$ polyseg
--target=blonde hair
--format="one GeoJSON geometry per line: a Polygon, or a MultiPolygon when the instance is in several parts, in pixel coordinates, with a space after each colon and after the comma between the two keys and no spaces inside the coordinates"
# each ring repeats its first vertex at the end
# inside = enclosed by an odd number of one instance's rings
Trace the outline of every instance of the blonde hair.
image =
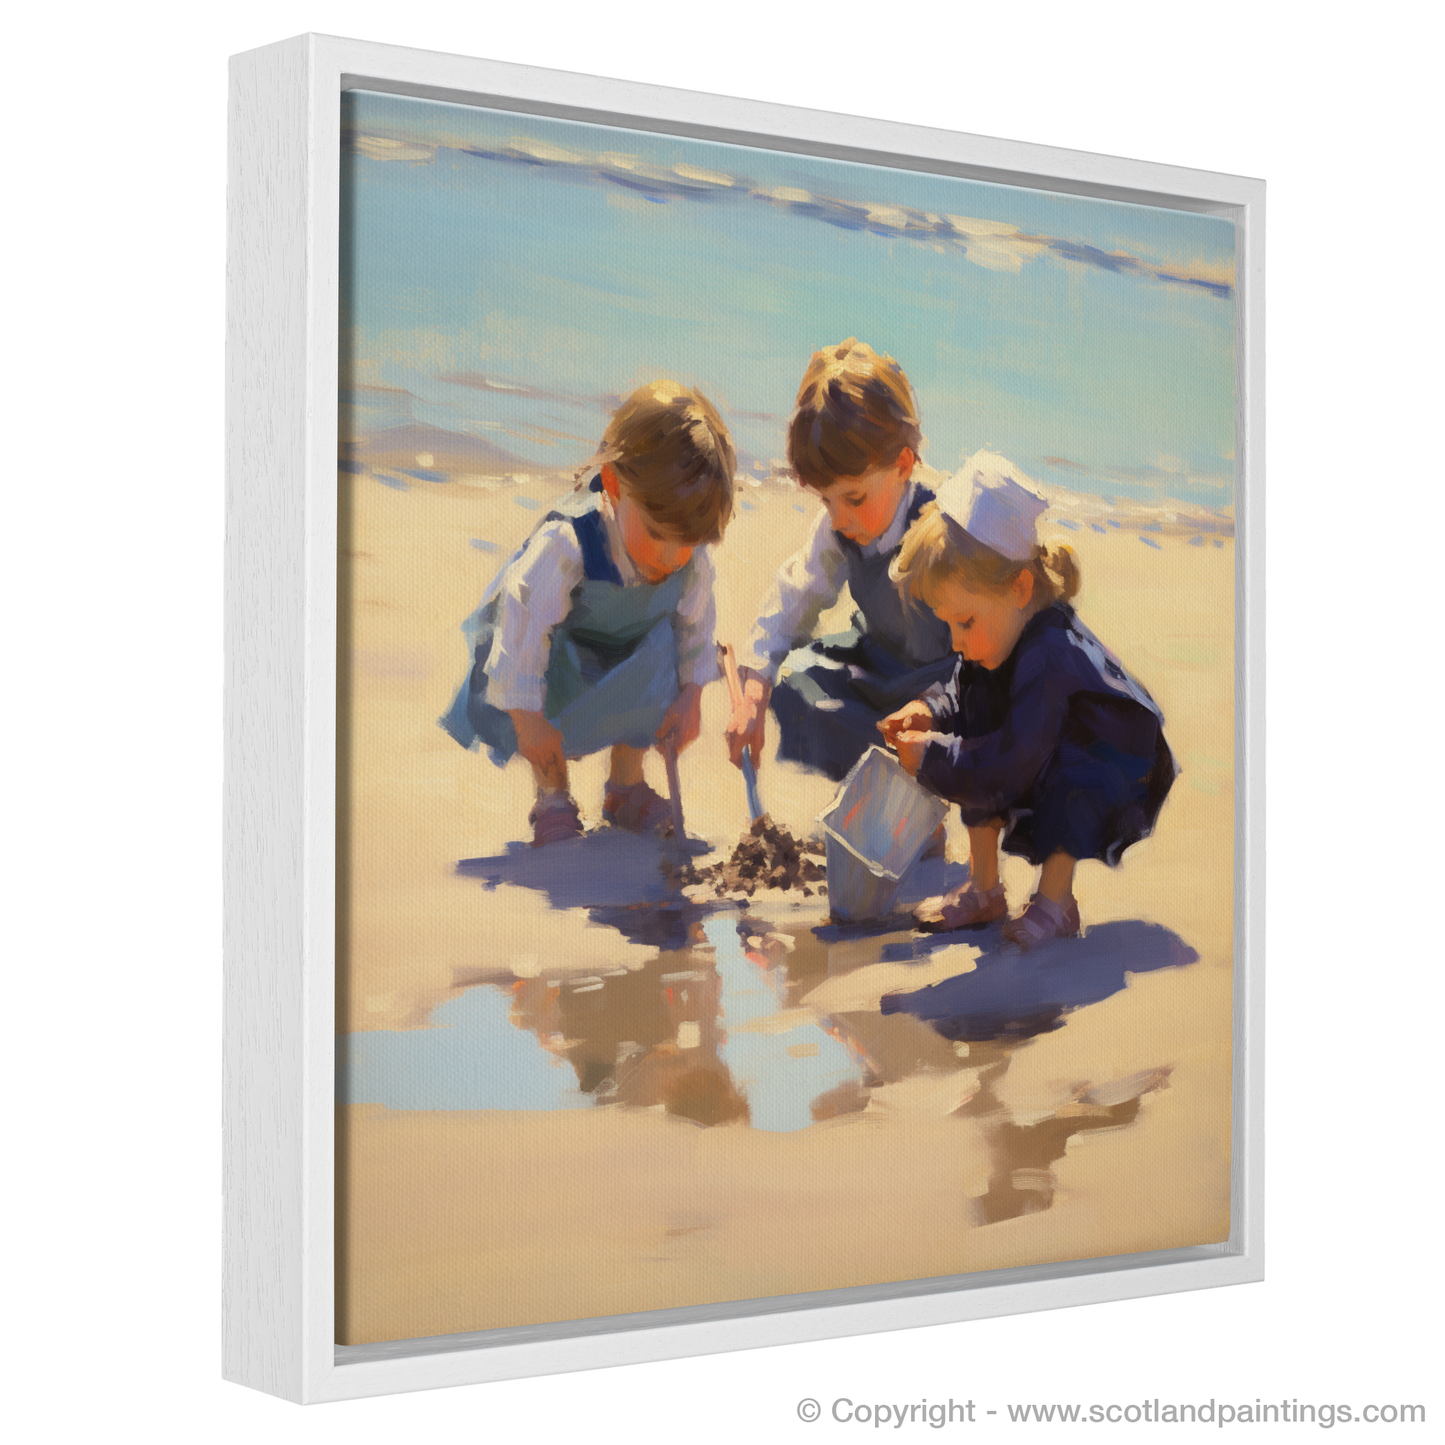
{"type": "Polygon", "coordinates": [[[616,410],[606,428],[601,449],[586,471],[609,464],[627,492],[650,517],[683,541],[695,545],[720,541],[732,513],[736,452],[720,414],[700,391],[661,379],[637,388],[616,410]]]}
{"type": "Polygon", "coordinates": [[[856,477],[877,466],[893,462],[906,447],[918,455],[922,439],[916,403],[908,378],[893,358],[878,355],[869,345],[853,338],[814,353],[805,371],[787,432],[787,458],[802,485],[825,491],[841,478],[856,477]]]}
{"type": "Polygon", "coordinates": [[[971,591],[997,595],[1006,591],[1024,570],[1034,576],[1034,598],[1042,605],[1073,598],[1079,591],[1082,576],[1073,549],[1063,543],[1052,547],[1035,545],[1033,557],[1026,561],[1009,560],[971,535],[940,511],[936,502],[927,504],[905,535],[898,554],[890,566],[889,575],[907,598],[928,605],[941,583],[952,578],[971,591]]]}

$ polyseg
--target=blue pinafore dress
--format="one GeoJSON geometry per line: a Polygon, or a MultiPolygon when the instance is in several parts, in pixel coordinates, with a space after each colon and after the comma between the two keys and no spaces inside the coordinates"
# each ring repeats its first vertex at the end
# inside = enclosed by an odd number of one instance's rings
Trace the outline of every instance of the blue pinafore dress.
{"type": "MultiPolygon", "coordinates": [[[[948,627],[926,608],[906,603],[887,573],[899,547],[870,556],[857,544],[839,535],[850,593],[856,606],[852,626],[845,632],[818,637],[787,655],[781,666],[770,704],[779,726],[778,758],[798,762],[841,782],[868,747],[881,743],[876,723],[937,683],[945,683],[952,675],[955,661],[948,627]]],[[[936,494],[920,485],[906,516],[910,526],[936,494]]]]}
{"type": "MultiPolygon", "coordinates": [[[[652,745],[666,711],[679,694],[678,655],[674,615],[689,584],[695,563],[691,560],[660,583],[625,585],[608,547],[604,521],[597,507],[601,478],[594,478],[588,490],[558,503],[542,520],[566,519],[572,525],[581,550],[585,578],[573,591],[571,609],[554,630],[546,673],[545,717],[561,731],[565,755],[579,758],[617,744],[643,748],[652,745]]],[[[439,725],[464,748],[487,747],[495,763],[505,763],[518,749],[511,715],[487,702],[488,666],[497,624],[501,574],[480,606],[462,625],[472,654],[472,668],[439,725]]]]}

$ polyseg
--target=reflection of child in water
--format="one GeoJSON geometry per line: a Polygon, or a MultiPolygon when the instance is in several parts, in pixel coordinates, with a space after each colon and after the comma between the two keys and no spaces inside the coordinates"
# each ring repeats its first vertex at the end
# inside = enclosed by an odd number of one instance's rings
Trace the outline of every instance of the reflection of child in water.
{"type": "Polygon", "coordinates": [[[735,453],[722,419],[701,393],[659,380],[632,393],[610,420],[589,486],[553,508],[489,589],[481,605],[465,625],[474,665],[441,725],[464,747],[485,743],[499,764],[518,752],[532,765],[538,797],[530,816],[536,845],[576,836],[584,830],[579,809],[569,792],[568,760],[610,748],[610,767],[602,810],[608,822],[635,831],[660,831],[671,817],[667,803],[643,780],[643,760],[648,747],[669,740],[681,751],[699,734],[701,688],[715,676],[713,573],[707,544],[719,542],[731,514],[735,453]]]}
{"type": "Polygon", "coordinates": [[[971,842],[971,877],[961,888],[921,905],[917,917],[924,928],[967,928],[1008,916],[999,869],[998,846],[1042,867],[1038,889],[1025,912],[1004,927],[1007,938],[1024,946],[1077,933],[1081,924],[1071,885],[1077,860],[1095,858],[1114,866],[1126,848],[1150,832],[1177,771],[1162,731],[1162,715],[1150,696],[1079,621],[1070,603],[1081,581],[1071,548],[1038,545],[1035,523],[1047,504],[1008,460],[981,451],[948,481],[905,538],[891,572],[904,595],[922,602],[949,628],[957,660],[952,677],[878,724],[905,769],[930,790],[958,804],[971,842]]]}
{"type": "Polygon", "coordinates": [[[710,1126],[749,1118],[748,1106],[719,1056],[718,981],[714,972],[693,968],[670,974],[649,970],[611,977],[602,984],[562,985],[539,979],[519,981],[514,987],[512,1018],[515,1025],[535,1033],[546,1049],[566,1059],[578,1076],[579,1088],[599,1101],[637,1107],[661,1106],[670,1114],[710,1126]]]}

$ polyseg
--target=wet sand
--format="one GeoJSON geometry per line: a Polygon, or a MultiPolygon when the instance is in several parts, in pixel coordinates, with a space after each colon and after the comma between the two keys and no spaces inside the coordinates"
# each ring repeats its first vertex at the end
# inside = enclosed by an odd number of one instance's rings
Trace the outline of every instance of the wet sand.
{"type": "MultiPolygon", "coordinates": [[[[708,1034],[705,987],[684,1007],[663,974],[709,975],[709,951],[693,913],[620,907],[664,891],[655,858],[605,831],[582,844],[614,862],[613,897],[590,897],[573,863],[551,878],[545,851],[508,849],[526,838],[531,781],[520,759],[504,770],[460,749],[436,726],[468,663],[458,626],[498,567],[532,527],[557,484],[417,484],[405,491],[344,473],[350,571],[350,683],[343,937],[347,959],[337,1026],[352,1031],[419,1029],[464,987],[513,988],[513,1023],[536,1034],[538,1053],[582,1078],[581,1004],[613,995],[620,975],[673,992],[637,1057],[583,1107],[553,1112],[342,1108],[340,1342],[362,1343],[1221,1241],[1228,1233],[1233,785],[1233,542],[1121,530],[1067,532],[1084,569],[1080,613],[1159,699],[1182,772],[1155,831],[1114,870],[1081,864],[1076,892],[1090,928],[1163,925],[1198,961],[1134,973],[1125,986],[1067,1015],[1062,1027],[1027,1038],[951,1043],[915,1019],[879,1014],[880,996],[997,965],[988,939],[971,934],[920,949],[907,934],[827,929],[816,900],[755,897],[741,932],[773,1010],[743,1026],[759,1035],[797,1025],[830,1030],[865,1061],[866,1087],[840,1090],[835,1115],[788,1133],[735,1122],[700,1128],[716,1099],[677,1106],[686,1060],[702,1058],[716,1079],[731,1047],[708,1034]]],[[[786,487],[751,488],[719,554],[719,637],[742,643],[770,572],[802,539],[816,504],[786,487]]],[[[742,782],[721,748],[725,687],[705,694],[703,736],[680,759],[688,831],[725,858],[747,822],[742,782]]],[[[834,785],[766,758],[759,777],[769,813],[801,837],[832,798],[834,785]]],[[[599,823],[604,762],[575,764],[572,785],[590,827],[599,823]]],[[[1031,870],[1011,859],[1005,874],[1016,907],[1028,897],[1031,870]]],[[[650,756],[649,778],[664,790],[661,759],[650,756]]],[[[956,817],[949,850],[963,857],[956,817]]]]}

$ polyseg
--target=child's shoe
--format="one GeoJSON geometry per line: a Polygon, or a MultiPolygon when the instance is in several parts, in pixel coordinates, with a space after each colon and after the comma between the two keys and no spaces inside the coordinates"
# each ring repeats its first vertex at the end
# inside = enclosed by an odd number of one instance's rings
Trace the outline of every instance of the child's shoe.
{"type": "Polygon", "coordinates": [[[606,785],[603,806],[604,819],[613,825],[635,833],[663,833],[671,830],[672,812],[670,804],[643,780],[627,787],[617,786],[610,782],[606,785]]]}
{"type": "Polygon", "coordinates": [[[1076,901],[1071,895],[1064,904],[1055,903],[1037,892],[1032,897],[1029,905],[1019,917],[1004,925],[1003,934],[1007,940],[1026,949],[1048,940],[1075,937],[1080,931],[1080,918],[1076,901]]]}
{"type": "Polygon", "coordinates": [[[527,816],[534,829],[533,846],[541,846],[583,835],[584,829],[578,806],[569,793],[559,792],[540,795],[527,816]]]}
{"type": "Polygon", "coordinates": [[[970,881],[946,894],[924,900],[914,910],[915,923],[920,930],[930,932],[981,927],[1007,915],[1008,910],[1003,882],[987,890],[977,889],[970,881]]]}

